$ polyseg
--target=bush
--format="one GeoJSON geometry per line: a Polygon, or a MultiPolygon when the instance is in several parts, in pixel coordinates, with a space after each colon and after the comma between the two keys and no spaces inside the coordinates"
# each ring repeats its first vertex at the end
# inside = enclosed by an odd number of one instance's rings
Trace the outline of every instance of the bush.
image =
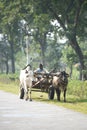
{"type": "Polygon", "coordinates": [[[69,80],[68,88],[67,91],[69,95],[73,95],[78,97],[82,99],[83,99],[87,98],[87,81],[73,80],[69,80]]]}

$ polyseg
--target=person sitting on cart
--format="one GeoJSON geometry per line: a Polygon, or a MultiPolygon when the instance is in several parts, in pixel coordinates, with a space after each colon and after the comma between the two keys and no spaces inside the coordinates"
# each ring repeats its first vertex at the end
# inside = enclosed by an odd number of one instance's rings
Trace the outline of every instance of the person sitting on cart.
{"type": "Polygon", "coordinates": [[[43,76],[39,74],[42,73],[40,74],[46,73],[50,73],[42,66],[44,65],[40,63],[39,65],[39,69],[38,67],[34,72],[39,75],[37,76],[38,80],[40,80],[42,77],[43,76]]]}

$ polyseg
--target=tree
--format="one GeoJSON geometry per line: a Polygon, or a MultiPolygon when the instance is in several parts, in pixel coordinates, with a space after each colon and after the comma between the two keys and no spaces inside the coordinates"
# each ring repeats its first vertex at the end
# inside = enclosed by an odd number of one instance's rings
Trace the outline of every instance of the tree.
{"type": "Polygon", "coordinates": [[[3,35],[3,37],[0,42],[0,60],[1,72],[5,72],[5,70],[7,75],[9,71],[9,67],[8,62],[10,58],[10,48],[8,42],[7,42],[5,37],[3,35]],[[5,65],[4,66],[4,64],[5,64],[5,65]],[[4,69],[5,68],[7,69],[4,69]]]}
{"type": "Polygon", "coordinates": [[[6,1],[8,0],[1,2],[0,1],[0,6],[2,10],[1,11],[0,17],[1,19],[0,28],[1,26],[1,33],[2,31],[3,35],[6,35],[7,39],[6,39],[8,42],[10,46],[10,53],[11,53],[10,55],[12,67],[12,73],[15,73],[15,58],[14,54],[15,54],[16,43],[19,35],[18,34],[18,20],[20,19],[19,14],[16,16],[17,11],[18,13],[19,8],[17,8],[18,1],[17,3],[10,1],[6,1]]]}
{"type": "MultiPolygon", "coordinates": [[[[68,39],[69,41],[69,43],[71,46],[75,51],[79,59],[79,61],[81,65],[81,79],[82,77],[82,70],[85,70],[86,68],[84,62],[84,57],[81,49],[79,45],[77,37],[80,37],[81,35],[80,31],[84,30],[84,32],[85,32],[84,28],[86,27],[86,23],[83,21],[86,21],[85,13],[86,11],[87,1],[85,0],[65,0],[67,1],[61,0],[63,1],[59,0],[58,1],[56,0],[44,0],[42,1],[38,0],[40,1],[35,1],[34,6],[36,7],[34,8],[37,14],[39,15],[39,13],[41,14],[42,12],[46,13],[50,16],[50,20],[54,19],[54,20],[56,19],[60,25],[59,26],[59,33],[61,33],[63,37],[64,34],[68,39]]],[[[84,76],[85,78],[85,75],[84,76]]]]}
{"type": "MultiPolygon", "coordinates": [[[[33,29],[36,29],[37,27],[37,37],[38,41],[42,47],[43,55],[44,57],[44,52],[47,47],[47,42],[46,38],[48,33],[49,32],[53,31],[50,26],[50,22],[53,21],[57,20],[58,24],[59,25],[56,25],[57,32],[55,33],[58,33],[60,37],[66,36],[71,46],[75,51],[75,52],[78,57],[81,67],[81,78],[84,77],[85,79],[85,73],[82,77],[82,73],[86,68],[84,61],[84,57],[82,49],[79,44],[79,43],[78,39],[82,40],[87,33],[85,30],[85,27],[87,27],[86,22],[87,18],[86,17],[87,1],[85,0],[62,0],[42,0],[44,1],[38,0],[19,0],[15,1],[9,0],[11,1],[6,0],[4,1],[0,1],[0,5],[1,11],[0,15],[1,21],[1,25],[4,30],[3,31],[6,35],[7,33],[8,35],[9,31],[6,33],[7,27],[10,23],[10,28],[12,32],[11,31],[12,36],[10,36],[10,38],[15,39],[18,33],[15,34],[14,32],[19,30],[18,29],[15,23],[18,22],[23,19],[28,23],[28,27],[30,27],[32,24],[33,29]]],[[[11,41],[8,43],[13,43],[15,41],[11,41]]],[[[15,47],[15,42],[14,45],[15,47]]],[[[11,45],[13,44],[9,44],[11,45]]],[[[9,37],[8,38],[9,40],[9,37]]]]}

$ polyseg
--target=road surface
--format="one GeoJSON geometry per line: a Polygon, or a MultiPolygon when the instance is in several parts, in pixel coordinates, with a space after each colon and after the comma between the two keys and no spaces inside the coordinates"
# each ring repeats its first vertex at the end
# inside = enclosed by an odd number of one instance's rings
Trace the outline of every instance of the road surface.
{"type": "Polygon", "coordinates": [[[23,100],[20,100],[17,95],[11,94],[12,93],[8,93],[1,91],[0,92],[0,130],[87,130],[87,115],[76,112],[73,111],[65,108],[56,106],[49,104],[33,101],[32,102],[23,100]]]}

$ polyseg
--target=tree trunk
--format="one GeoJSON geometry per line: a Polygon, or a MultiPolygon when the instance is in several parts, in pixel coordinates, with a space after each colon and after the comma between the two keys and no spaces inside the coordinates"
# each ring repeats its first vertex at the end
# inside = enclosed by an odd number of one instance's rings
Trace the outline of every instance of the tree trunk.
{"type": "Polygon", "coordinates": [[[85,78],[85,75],[82,74],[82,71],[85,70],[84,61],[84,57],[80,47],[79,46],[77,42],[76,37],[74,37],[70,39],[70,44],[75,51],[79,59],[80,65],[80,80],[83,78],[85,78]]]}
{"type": "Polygon", "coordinates": [[[7,59],[5,63],[6,65],[6,74],[10,73],[9,72],[9,68],[8,61],[7,59]]]}
{"type": "Polygon", "coordinates": [[[41,52],[42,62],[45,67],[45,56],[46,46],[47,48],[46,43],[46,33],[45,33],[41,35],[40,44],[41,48],[41,52]]]}
{"type": "Polygon", "coordinates": [[[8,24],[8,29],[9,33],[8,36],[8,40],[10,45],[11,51],[11,63],[12,69],[12,73],[15,73],[15,64],[14,51],[14,35],[11,24],[8,24]]]}
{"type": "Polygon", "coordinates": [[[3,73],[3,64],[5,63],[1,62],[0,65],[0,73],[3,73]]]}
{"type": "Polygon", "coordinates": [[[12,69],[12,73],[15,73],[15,64],[14,51],[13,42],[12,41],[8,42],[10,43],[11,51],[11,59],[12,69]]]}
{"type": "Polygon", "coordinates": [[[41,56],[43,65],[45,65],[45,57],[44,50],[44,46],[41,46],[41,56]]]}
{"type": "Polygon", "coordinates": [[[71,63],[70,68],[70,79],[72,76],[72,72],[73,68],[71,63]]]}

